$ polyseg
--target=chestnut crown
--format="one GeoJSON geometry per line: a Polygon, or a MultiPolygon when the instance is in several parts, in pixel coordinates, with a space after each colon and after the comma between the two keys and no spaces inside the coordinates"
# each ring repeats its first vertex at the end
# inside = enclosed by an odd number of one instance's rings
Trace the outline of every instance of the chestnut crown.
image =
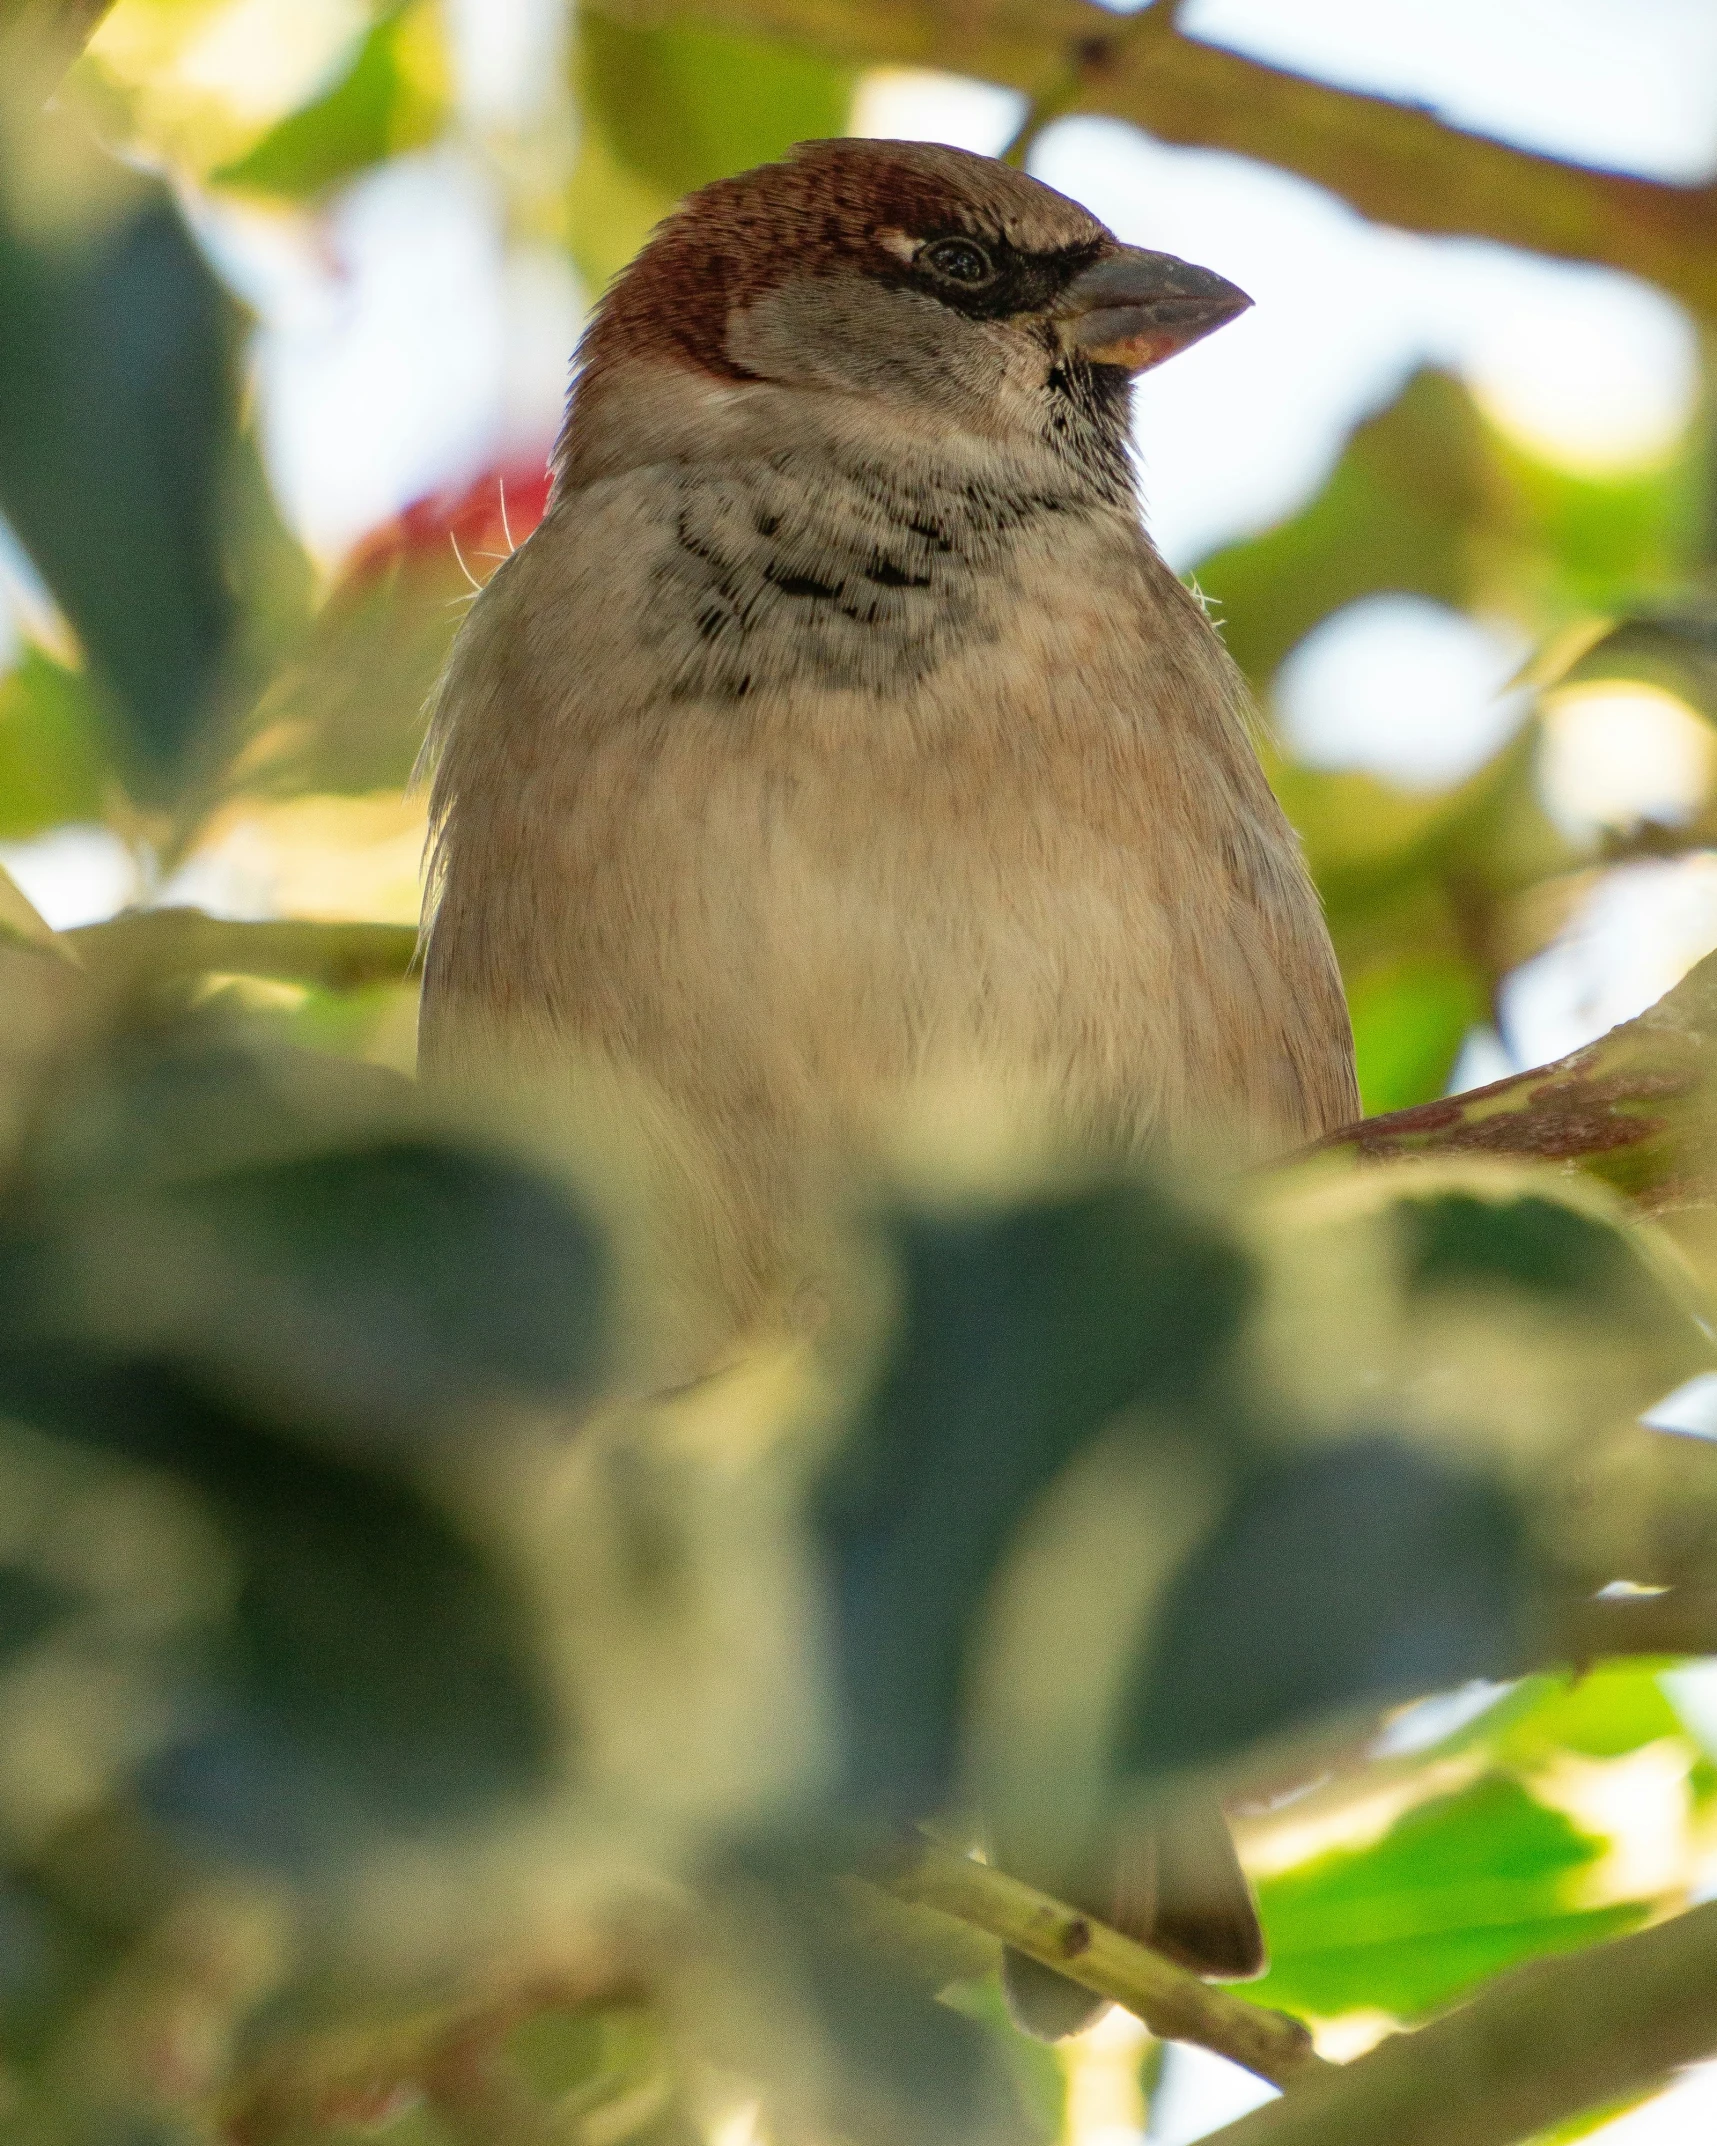
{"type": "Polygon", "coordinates": [[[844,138],[800,145],[787,160],[715,182],[688,197],[605,294],[582,341],[561,461],[630,366],[648,364],[722,383],[767,383],[875,398],[995,434],[1023,429],[1039,438],[1103,433],[1113,454],[1125,434],[1127,379],[1230,319],[1250,302],[1231,283],[1173,257],[1125,246],[1095,217],[1051,188],[997,161],[939,145],[844,138]]]}

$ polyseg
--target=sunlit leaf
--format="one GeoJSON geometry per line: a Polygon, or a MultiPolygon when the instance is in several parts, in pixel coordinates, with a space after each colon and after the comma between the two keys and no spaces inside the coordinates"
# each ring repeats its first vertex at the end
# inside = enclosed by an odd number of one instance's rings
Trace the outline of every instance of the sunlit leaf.
{"type": "Polygon", "coordinates": [[[32,649],[0,682],[0,840],[21,841],[67,822],[100,820],[106,803],[101,719],[82,676],[32,649]]]}
{"type": "Polygon", "coordinates": [[[443,117],[440,100],[428,93],[421,68],[411,64],[422,41],[422,8],[413,9],[408,2],[389,6],[355,48],[337,80],[317,100],[286,116],[243,156],[211,173],[212,183],[296,197],[313,196],[387,157],[428,143],[438,133],[443,117]]]}
{"type": "Polygon", "coordinates": [[[1352,2009],[1383,2009],[1409,2021],[1454,1999],[1474,1984],[1518,1960],[1582,1946],[1638,1924],[1649,1904],[1590,1909],[1577,1905],[1572,1882],[1600,1855],[1603,1846],[1505,1775],[1490,1775],[1459,1794],[1434,1800],[1406,1813],[1374,1848],[1335,1851],[1261,1883],[1260,1902],[1272,1953],[1272,1971],[1249,1992],[1263,2002],[1330,2017],[1352,2009]]]}
{"type": "Polygon", "coordinates": [[[1534,1705],[1502,1726],[1491,1746],[1501,1763],[1524,1767],[1544,1764],[1563,1751],[1591,1758],[1615,1758],[1660,1739],[1685,1735],[1682,1720],[1659,1684],[1655,1665],[1607,1665],[1575,1678],[1545,1680],[1534,1705]]]}

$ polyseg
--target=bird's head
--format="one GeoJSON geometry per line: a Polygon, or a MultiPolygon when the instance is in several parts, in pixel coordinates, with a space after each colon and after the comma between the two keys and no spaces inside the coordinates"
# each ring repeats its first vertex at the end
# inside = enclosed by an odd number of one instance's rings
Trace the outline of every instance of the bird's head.
{"type": "Polygon", "coordinates": [[[905,423],[1062,440],[1120,454],[1130,380],[1237,316],[1251,301],[1230,282],[1173,256],[1127,246],[1077,204],[1020,172],[989,158],[928,144],[851,139],[802,144],[787,160],[713,183],[686,199],[606,294],[580,347],[573,402],[558,459],[592,477],[612,461],[595,435],[641,395],[680,401],[689,385],[736,394],[759,382],[888,405],[905,423]]]}

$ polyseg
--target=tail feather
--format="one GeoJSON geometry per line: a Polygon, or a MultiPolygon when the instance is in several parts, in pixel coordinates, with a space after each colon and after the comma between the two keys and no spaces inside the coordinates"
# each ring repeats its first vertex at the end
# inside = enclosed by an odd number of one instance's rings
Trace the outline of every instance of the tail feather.
{"type": "MultiPolygon", "coordinates": [[[[1104,1888],[1092,1888],[1071,1902],[1198,1975],[1221,1981],[1248,1979],[1264,1971],[1266,1950],[1254,1899],[1219,1804],[1209,1796],[1185,1800],[1158,1812],[1127,1840],[1104,1888]]],[[[1042,2040],[1060,2040],[1093,2024],[1109,2004],[1062,1974],[1010,1949],[1003,1956],[1003,1984],[1015,2024],[1042,2040]]]]}

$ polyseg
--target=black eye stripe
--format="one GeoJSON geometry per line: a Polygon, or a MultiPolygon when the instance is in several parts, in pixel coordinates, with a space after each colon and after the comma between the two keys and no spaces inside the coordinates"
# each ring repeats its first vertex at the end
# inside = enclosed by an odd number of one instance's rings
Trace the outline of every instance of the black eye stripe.
{"type": "Polygon", "coordinates": [[[1108,249],[1101,240],[1044,253],[1026,253],[997,237],[957,231],[930,235],[919,245],[904,279],[951,308],[980,319],[999,319],[1042,310],[1052,304],[1069,282],[1108,249]],[[949,269],[966,252],[977,256],[983,265],[981,280],[966,279],[949,269]]]}

